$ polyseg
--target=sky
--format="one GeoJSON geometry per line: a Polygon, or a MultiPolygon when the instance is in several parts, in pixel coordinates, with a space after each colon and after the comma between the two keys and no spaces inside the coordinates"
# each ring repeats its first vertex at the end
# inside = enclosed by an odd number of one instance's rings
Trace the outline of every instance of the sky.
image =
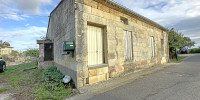
{"type": "MultiPolygon", "coordinates": [[[[0,0],[0,40],[6,41],[10,43],[14,50],[22,51],[33,48],[38,48],[38,44],[36,44],[36,40],[37,40],[46,35],[46,34],[50,12],[56,7],[60,0],[0,0]]],[[[150,19],[167,28],[175,28],[178,32],[182,32],[185,36],[189,37],[196,42],[195,48],[196,47],[200,46],[200,0],[113,0],[116,2],[150,19]]]]}

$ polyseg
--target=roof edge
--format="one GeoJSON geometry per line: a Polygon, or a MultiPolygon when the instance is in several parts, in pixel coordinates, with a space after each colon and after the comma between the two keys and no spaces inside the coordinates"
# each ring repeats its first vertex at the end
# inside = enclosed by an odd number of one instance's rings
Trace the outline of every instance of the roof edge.
{"type": "MultiPolygon", "coordinates": [[[[108,2],[121,8],[122,9],[123,9],[128,12],[134,15],[135,15],[141,19],[150,23],[151,23],[157,27],[158,27],[164,30],[164,31],[168,31],[168,29],[159,24],[154,21],[150,20],[149,18],[145,17],[140,14],[139,14],[132,10],[116,2],[112,0],[106,0],[106,2],[108,2]]],[[[61,5],[64,0],[61,0],[54,10],[50,13],[50,17],[51,17],[51,14],[61,5]]],[[[50,18],[48,19],[50,20],[50,18]]]]}
{"type": "Polygon", "coordinates": [[[145,21],[149,22],[162,29],[166,31],[168,31],[168,29],[157,23],[143,16],[128,8],[112,0],[105,0],[108,2],[113,4],[114,5],[115,5],[119,7],[121,7],[121,9],[123,9],[130,13],[134,14],[135,15],[145,21]]]}

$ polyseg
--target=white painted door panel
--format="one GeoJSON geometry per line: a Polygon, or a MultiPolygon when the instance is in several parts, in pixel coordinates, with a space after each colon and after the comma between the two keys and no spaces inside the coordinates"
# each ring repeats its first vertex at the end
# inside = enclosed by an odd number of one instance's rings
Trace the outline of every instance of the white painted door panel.
{"type": "Polygon", "coordinates": [[[102,28],[88,25],[87,30],[88,47],[88,65],[92,65],[103,64],[103,30],[102,28]]]}

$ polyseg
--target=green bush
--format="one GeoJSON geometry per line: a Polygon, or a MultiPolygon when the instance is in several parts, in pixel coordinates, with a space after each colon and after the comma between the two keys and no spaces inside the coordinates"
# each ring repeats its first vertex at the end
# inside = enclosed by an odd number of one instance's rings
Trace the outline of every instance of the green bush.
{"type": "Polygon", "coordinates": [[[57,88],[55,87],[63,86],[64,85],[62,81],[62,80],[64,77],[64,76],[60,71],[59,72],[55,66],[53,67],[49,67],[51,68],[47,69],[43,72],[41,81],[44,82],[44,83],[47,88],[47,89],[51,90],[55,90],[57,88]]]}
{"type": "Polygon", "coordinates": [[[64,75],[59,71],[57,69],[54,65],[53,67],[51,67],[47,69],[43,70],[42,76],[40,80],[40,84],[36,84],[35,86],[36,90],[34,92],[38,99],[41,100],[47,99],[60,100],[73,95],[76,94],[72,92],[72,89],[70,85],[68,84],[64,84],[62,80],[64,77],[64,75]]]}
{"type": "Polygon", "coordinates": [[[200,48],[196,49],[192,49],[191,48],[190,53],[200,53],[200,48]]]}
{"type": "Polygon", "coordinates": [[[27,55],[25,56],[38,57],[39,55],[39,49],[29,49],[23,52],[27,55]]]}

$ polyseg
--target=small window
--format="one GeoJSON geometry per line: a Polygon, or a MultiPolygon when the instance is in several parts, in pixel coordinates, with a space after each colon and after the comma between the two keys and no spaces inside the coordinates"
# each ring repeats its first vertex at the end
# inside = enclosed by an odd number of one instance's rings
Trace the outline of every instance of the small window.
{"type": "Polygon", "coordinates": [[[120,17],[121,24],[122,23],[126,25],[128,25],[128,19],[123,17],[120,17]]]}
{"type": "Polygon", "coordinates": [[[124,55],[125,61],[128,61],[133,60],[133,52],[132,39],[132,32],[124,30],[124,55]]]}
{"type": "Polygon", "coordinates": [[[155,56],[155,48],[154,37],[150,37],[150,43],[151,53],[151,57],[154,58],[155,56]]]}

